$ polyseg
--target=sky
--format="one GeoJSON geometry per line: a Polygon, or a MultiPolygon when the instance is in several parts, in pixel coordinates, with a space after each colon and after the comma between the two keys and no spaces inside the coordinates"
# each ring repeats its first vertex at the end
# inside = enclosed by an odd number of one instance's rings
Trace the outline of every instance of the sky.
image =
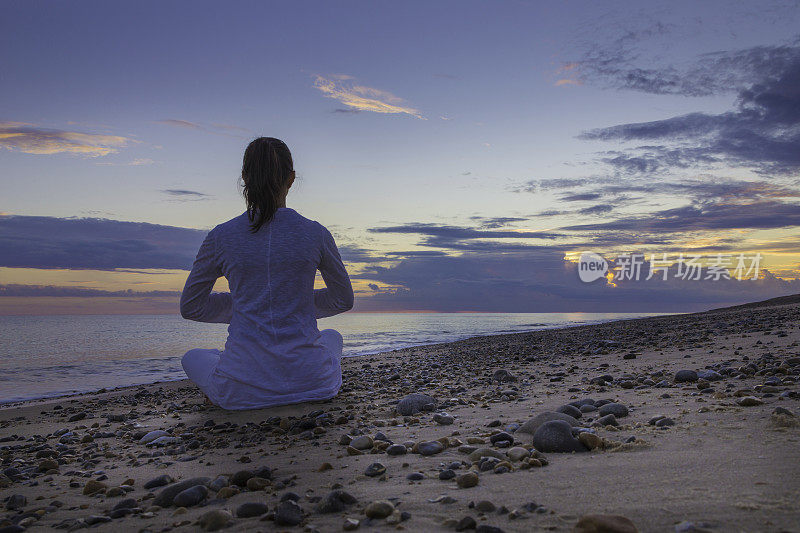
{"type": "Polygon", "coordinates": [[[292,151],[298,177],[286,204],[331,229],[356,289],[356,311],[616,312],[689,311],[800,292],[800,2],[487,2],[194,2],[4,1],[0,11],[0,314],[105,313],[171,313],[205,232],[245,211],[238,179],[246,143],[259,135],[283,138],[292,151]],[[646,263],[643,280],[627,280],[618,272],[586,284],[578,278],[577,257],[593,251],[618,267],[633,253],[649,259],[667,254],[667,280],[646,263]],[[722,258],[759,257],[757,279],[679,279],[681,253],[707,266],[722,258]]]}

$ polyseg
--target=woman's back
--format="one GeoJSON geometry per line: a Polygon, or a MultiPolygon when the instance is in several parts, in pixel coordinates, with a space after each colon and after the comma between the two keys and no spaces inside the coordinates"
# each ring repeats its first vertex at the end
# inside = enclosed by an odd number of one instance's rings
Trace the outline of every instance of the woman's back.
{"type": "Polygon", "coordinates": [[[200,250],[182,296],[181,312],[186,318],[214,322],[230,322],[225,349],[208,381],[208,393],[219,405],[231,409],[257,407],[332,397],[341,385],[341,374],[338,358],[333,357],[317,327],[316,319],[345,311],[352,307],[353,291],[332,236],[321,224],[303,217],[291,209],[282,207],[256,232],[250,231],[251,225],[247,212],[217,226],[209,233],[200,250]],[[226,276],[230,288],[229,303],[225,301],[224,295],[208,294],[219,276],[226,276]],[[319,268],[328,288],[314,291],[315,274],[319,268]]]}

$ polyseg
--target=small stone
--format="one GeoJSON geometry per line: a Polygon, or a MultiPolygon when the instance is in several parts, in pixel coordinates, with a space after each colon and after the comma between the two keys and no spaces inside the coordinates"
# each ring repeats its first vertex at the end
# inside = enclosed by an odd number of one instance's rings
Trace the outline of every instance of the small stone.
{"type": "Polygon", "coordinates": [[[172,477],[166,474],[163,474],[146,482],[143,487],[148,490],[151,489],[156,488],[167,485],[173,482],[174,480],[172,477]]]}
{"type": "Polygon", "coordinates": [[[233,486],[228,486],[220,489],[217,493],[217,498],[221,498],[226,499],[236,495],[240,493],[240,491],[237,487],[233,486]]]}
{"type": "Polygon", "coordinates": [[[251,478],[255,476],[254,472],[249,470],[241,470],[233,474],[230,479],[230,483],[242,487],[246,487],[247,481],[251,478]]]}
{"type": "Polygon", "coordinates": [[[399,401],[396,407],[398,414],[405,416],[410,416],[419,412],[426,411],[433,411],[436,407],[437,403],[435,399],[429,395],[418,393],[413,393],[406,396],[399,401]]]}
{"type": "Polygon", "coordinates": [[[507,370],[503,369],[498,369],[493,373],[492,377],[492,381],[501,383],[506,382],[512,382],[517,381],[517,378],[507,370]]]}
{"type": "Polygon", "coordinates": [[[251,518],[260,516],[266,514],[268,510],[267,504],[260,502],[246,502],[237,507],[235,515],[240,518],[251,518]]]}
{"type": "MultiPolygon", "coordinates": [[[[676,383],[695,382],[699,379],[698,375],[695,371],[689,370],[681,370],[675,373],[674,380],[676,383]]],[[[602,516],[600,515],[591,515],[594,516],[602,516]]]]}
{"type": "Polygon", "coordinates": [[[620,403],[613,402],[604,405],[599,408],[599,416],[605,416],[612,413],[615,417],[620,418],[628,416],[629,412],[628,408],[624,405],[620,403]]]}
{"type": "Polygon", "coordinates": [[[439,479],[443,481],[449,480],[455,478],[456,474],[454,470],[450,469],[445,469],[439,473],[439,479]]]}
{"type": "Polygon", "coordinates": [[[496,507],[491,501],[485,500],[481,500],[475,505],[475,509],[479,512],[484,513],[490,513],[495,511],[496,507]]]}
{"type": "Polygon", "coordinates": [[[38,472],[45,472],[53,470],[59,470],[59,463],[56,461],[51,459],[47,459],[40,462],[37,469],[38,472]]]}
{"type": "Polygon", "coordinates": [[[407,449],[404,445],[400,444],[393,444],[386,449],[386,453],[391,456],[395,456],[404,455],[407,453],[407,449]]]}
{"type": "Polygon", "coordinates": [[[271,484],[269,480],[256,476],[254,476],[247,480],[246,485],[247,489],[251,491],[258,491],[263,490],[271,484]]]}
{"type": "Polygon", "coordinates": [[[552,420],[541,425],[533,436],[533,444],[538,451],[545,453],[554,452],[558,453],[581,452],[585,452],[586,448],[572,435],[570,424],[562,420],[552,420]]]}
{"type": "Polygon", "coordinates": [[[335,513],[345,511],[349,505],[357,503],[356,498],[349,493],[338,489],[332,491],[323,499],[318,508],[319,513],[335,513]]]}
{"type": "Polygon", "coordinates": [[[103,492],[107,489],[107,485],[101,482],[94,480],[89,480],[85,485],[83,491],[83,495],[93,495],[98,493],[103,492]]]}
{"type": "Polygon", "coordinates": [[[371,464],[367,467],[365,471],[365,475],[369,477],[377,477],[383,475],[386,471],[386,466],[378,462],[376,462],[371,464]]]}
{"type": "Polygon", "coordinates": [[[495,445],[506,442],[510,444],[514,442],[514,437],[506,432],[499,432],[490,436],[490,442],[495,445]]]}
{"type": "Polygon", "coordinates": [[[530,452],[526,449],[521,447],[512,447],[506,451],[506,454],[510,460],[515,461],[520,461],[526,457],[530,456],[530,452]]]}
{"type": "Polygon", "coordinates": [[[168,507],[173,505],[173,501],[176,496],[183,491],[196,485],[205,485],[211,481],[209,477],[197,477],[178,482],[166,487],[154,498],[153,503],[161,507],[168,507]]]}
{"type": "Polygon", "coordinates": [[[455,531],[463,531],[471,529],[475,529],[477,526],[475,519],[470,516],[465,516],[459,521],[455,527],[455,531]]]}
{"type": "Polygon", "coordinates": [[[561,420],[567,422],[570,426],[575,427],[579,426],[580,424],[577,419],[567,414],[563,413],[548,411],[542,413],[524,423],[520,427],[515,433],[515,435],[522,434],[533,436],[540,426],[547,422],[555,420],[561,420]]]}
{"type": "Polygon", "coordinates": [[[379,500],[371,503],[365,508],[365,514],[368,518],[379,519],[385,518],[391,515],[394,510],[394,506],[391,502],[384,500],[379,500]]]}
{"type": "Polygon", "coordinates": [[[419,472],[414,472],[407,475],[406,479],[410,481],[420,481],[424,479],[425,479],[425,477],[423,473],[419,472]]]}
{"type": "Polygon", "coordinates": [[[169,433],[163,430],[155,430],[147,433],[138,440],[139,444],[148,444],[160,438],[171,435],[169,433]]]}
{"type": "Polygon", "coordinates": [[[615,515],[601,515],[587,515],[580,518],[575,527],[574,532],[577,533],[637,533],[638,531],[636,527],[631,520],[623,516],[615,515]]]}
{"type": "Polygon", "coordinates": [[[82,420],[86,418],[88,413],[84,412],[79,412],[69,417],[68,420],[70,422],[74,422],[82,420]]]}
{"type": "Polygon", "coordinates": [[[602,444],[602,439],[595,434],[587,432],[581,432],[578,436],[579,442],[584,445],[587,449],[592,450],[599,448],[602,444]]]}
{"type": "Polygon", "coordinates": [[[592,425],[595,426],[620,426],[614,414],[609,414],[604,416],[597,419],[592,425]]]}
{"type": "Polygon", "coordinates": [[[8,511],[23,509],[27,504],[27,499],[25,495],[19,494],[14,494],[9,497],[5,507],[8,511]]]}
{"type": "Polygon", "coordinates": [[[443,451],[444,450],[444,446],[441,442],[437,441],[429,441],[425,442],[422,442],[417,445],[417,449],[420,455],[427,456],[434,455],[443,451]]]}
{"type": "Polygon", "coordinates": [[[226,510],[217,509],[208,512],[204,514],[199,518],[198,523],[203,530],[210,531],[216,531],[225,528],[232,519],[231,513],[226,510]]]}
{"type": "Polygon", "coordinates": [[[446,413],[437,413],[433,415],[433,421],[440,425],[450,425],[454,423],[454,418],[446,413]]]}
{"type": "Polygon", "coordinates": [[[128,498],[122,500],[115,505],[112,510],[128,509],[132,509],[138,507],[138,503],[136,499],[132,498],[128,498]]]}
{"type": "Polygon", "coordinates": [[[762,405],[765,402],[753,396],[746,396],[737,399],[736,401],[737,405],[746,407],[762,405]]]}
{"type": "Polygon", "coordinates": [[[456,483],[461,489],[475,487],[479,481],[479,477],[477,473],[473,472],[468,472],[461,475],[456,478],[456,483]]]}
{"type": "Polygon", "coordinates": [[[675,421],[671,418],[667,417],[663,417],[656,421],[655,424],[656,427],[664,427],[673,426],[675,425],[675,421]]]}
{"type": "Polygon", "coordinates": [[[565,404],[557,408],[556,411],[557,412],[569,415],[576,419],[580,419],[582,415],[582,411],[577,407],[569,404],[565,404]]]}
{"type": "Polygon", "coordinates": [[[356,519],[352,518],[347,518],[342,526],[343,530],[348,531],[352,531],[357,529],[360,525],[360,521],[356,519]]]}
{"type": "Polygon", "coordinates": [[[373,440],[370,436],[364,435],[356,437],[351,441],[350,446],[358,450],[367,450],[372,448],[374,444],[373,440]]]}
{"type": "Polygon", "coordinates": [[[177,494],[173,499],[173,505],[180,507],[190,507],[198,504],[206,498],[208,494],[208,489],[202,485],[196,485],[177,494]]]}
{"type": "Polygon", "coordinates": [[[295,526],[301,523],[303,519],[303,510],[294,500],[287,500],[279,503],[275,511],[275,523],[284,526],[295,526]]]}

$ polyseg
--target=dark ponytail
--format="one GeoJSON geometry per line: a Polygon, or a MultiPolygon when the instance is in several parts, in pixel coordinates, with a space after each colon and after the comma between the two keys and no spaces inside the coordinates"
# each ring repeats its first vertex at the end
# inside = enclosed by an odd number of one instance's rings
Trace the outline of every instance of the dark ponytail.
{"type": "Polygon", "coordinates": [[[277,210],[280,197],[293,171],[293,163],[290,151],[284,142],[276,138],[266,137],[261,137],[252,141],[247,147],[244,154],[241,177],[243,182],[243,194],[246,201],[248,217],[251,223],[251,232],[256,233],[262,225],[270,221],[277,210]]]}

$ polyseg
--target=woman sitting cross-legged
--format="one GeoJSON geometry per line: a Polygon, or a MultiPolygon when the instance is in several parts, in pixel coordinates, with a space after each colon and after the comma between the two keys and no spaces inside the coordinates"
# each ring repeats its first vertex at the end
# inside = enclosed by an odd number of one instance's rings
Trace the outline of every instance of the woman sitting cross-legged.
{"type": "Polygon", "coordinates": [[[261,137],[251,142],[245,151],[242,170],[243,190],[247,206],[246,212],[217,226],[208,233],[200,248],[181,295],[180,310],[184,318],[201,322],[230,323],[225,349],[192,349],[183,356],[182,365],[187,375],[215,405],[232,410],[259,408],[335,397],[341,386],[342,336],[333,329],[318,331],[316,320],[347,311],[353,307],[353,290],[332,235],[325,227],[286,207],[286,197],[295,177],[291,152],[279,139],[261,137]],[[228,281],[230,293],[211,293],[215,281],[223,275],[228,281]],[[321,272],[326,288],[314,290],[316,270],[321,272]]]}

